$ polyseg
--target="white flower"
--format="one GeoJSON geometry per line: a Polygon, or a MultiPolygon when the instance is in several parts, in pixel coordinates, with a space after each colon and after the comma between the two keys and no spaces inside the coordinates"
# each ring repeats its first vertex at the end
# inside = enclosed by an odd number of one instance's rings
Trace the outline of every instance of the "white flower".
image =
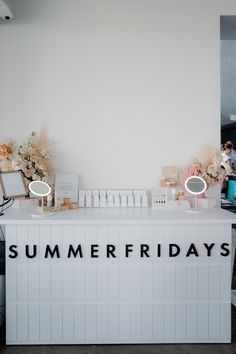
{"type": "Polygon", "coordinates": [[[33,174],[32,177],[33,180],[40,180],[40,176],[36,175],[38,174],[33,174]]]}
{"type": "Polygon", "coordinates": [[[20,154],[25,155],[27,152],[26,148],[22,147],[19,149],[20,154]]]}

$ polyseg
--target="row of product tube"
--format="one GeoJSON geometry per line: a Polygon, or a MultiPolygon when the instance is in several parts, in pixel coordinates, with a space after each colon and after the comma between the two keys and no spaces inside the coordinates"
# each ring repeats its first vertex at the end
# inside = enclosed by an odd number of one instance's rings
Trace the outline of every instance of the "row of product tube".
{"type": "Polygon", "coordinates": [[[79,190],[79,206],[88,208],[93,207],[97,208],[101,207],[111,207],[109,208],[118,207],[148,207],[148,196],[145,190],[79,190]]]}

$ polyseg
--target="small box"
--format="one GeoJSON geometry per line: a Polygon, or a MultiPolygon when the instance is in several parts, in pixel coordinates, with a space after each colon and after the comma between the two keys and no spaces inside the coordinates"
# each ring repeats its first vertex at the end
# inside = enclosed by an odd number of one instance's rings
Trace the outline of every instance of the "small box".
{"type": "Polygon", "coordinates": [[[113,193],[114,197],[119,197],[120,195],[120,194],[118,190],[113,190],[113,193]]]}
{"type": "Polygon", "coordinates": [[[120,199],[119,195],[117,196],[118,195],[114,196],[114,207],[120,207],[120,199]]]}
{"type": "Polygon", "coordinates": [[[100,190],[99,193],[100,197],[106,197],[106,191],[104,190],[100,190]]]}
{"type": "Polygon", "coordinates": [[[85,196],[81,197],[79,197],[79,207],[84,208],[85,206],[85,196]]]}
{"type": "Polygon", "coordinates": [[[141,201],[142,207],[148,207],[148,197],[146,194],[141,196],[141,201]]]}
{"type": "Polygon", "coordinates": [[[95,208],[99,208],[100,205],[99,196],[97,195],[98,196],[94,196],[93,199],[93,205],[95,208]]]}
{"type": "Polygon", "coordinates": [[[100,207],[106,207],[107,206],[106,203],[107,205],[106,200],[106,195],[101,194],[103,195],[101,195],[100,193],[100,207]]]}
{"type": "Polygon", "coordinates": [[[97,190],[93,190],[92,193],[93,197],[96,198],[94,197],[99,197],[99,191],[97,190]]]}
{"type": "Polygon", "coordinates": [[[128,207],[134,207],[134,199],[133,195],[129,195],[128,198],[128,207]]]}
{"type": "Polygon", "coordinates": [[[113,207],[114,205],[114,199],[113,195],[111,195],[109,194],[107,198],[107,206],[109,207],[113,207]]]}
{"type": "Polygon", "coordinates": [[[92,207],[92,196],[91,195],[86,193],[86,207],[88,208],[92,207]]]}
{"type": "Polygon", "coordinates": [[[79,197],[85,197],[85,190],[79,190],[79,197]]]}
{"type": "Polygon", "coordinates": [[[124,193],[124,195],[121,195],[121,207],[127,207],[127,197],[124,193]]]}
{"type": "Polygon", "coordinates": [[[85,207],[85,190],[79,190],[79,205],[81,208],[85,207]]]}
{"type": "Polygon", "coordinates": [[[141,196],[139,195],[135,195],[134,200],[135,207],[140,207],[141,205],[141,196]]]}
{"type": "Polygon", "coordinates": [[[153,191],[152,196],[152,208],[165,209],[167,206],[167,194],[166,192],[158,191],[153,191]]]}

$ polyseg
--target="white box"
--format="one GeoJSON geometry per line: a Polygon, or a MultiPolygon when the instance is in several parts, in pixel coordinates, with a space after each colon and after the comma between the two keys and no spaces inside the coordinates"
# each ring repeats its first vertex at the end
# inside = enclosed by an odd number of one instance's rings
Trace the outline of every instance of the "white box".
{"type": "Polygon", "coordinates": [[[99,196],[97,195],[98,196],[94,196],[93,199],[93,205],[95,208],[99,208],[100,204],[99,196]]]}
{"type": "Polygon", "coordinates": [[[142,207],[148,207],[148,197],[146,194],[141,196],[141,201],[142,207]]]}
{"type": "Polygon", "coordinates": [[[109,207],[113,207],[114,205],[114,200],[113,195],[108,195],[107,200],[107,206],[109,207]]]}
{"type": "Polygon", "coordinates": [[[118,190],[113,190],[113,193],[114,197],[119,197],[120,194],[118,190]]]}
{"type": "Polygon", "coordinates": [[[115,196],[114,199],[114,207],[120,207],[120,197],[119,196],[115,196]]]}
{"type": "Polygon", "coordinates": [[[84,208],[85,206],[85,196],[80,196],[79,199],[79,207],[84,208]]]}
{"type": "Polygon", "coordinates": [[[92,207],[92,196],[88,194],[86,194],[86,207],[88,208],[92,207]]]}
{"type": "Polygon", "coordinates": [[[93,190],[92,193],[93,197],[99,197],[99,191],[97,190],[93,190]]]}
{"type": "Polygon", "coordinates": [[[133,207],[134,205],[134,199],[133,195],[129,195],[128,198],[128,207],[133,207]]]}
{"type": "Polygon", "coordinates": [[[85,190],[79,190],[79,197],[83,197],[84,199],[85,195],[85,190]]]}
{"type": "Polygon", "coordinates": [[[125,195],[121,195],[121,207],[127,207],[127,196],[125,195]]]}
{"type": "Polygon", "coordinates": [[[152,208],[154,208],[165,209],[167,206],[167,194],[166,192],[158,191],[153,191],[152,196],[152,208]]]}
{"type": "Polygon", "coordinates": [[[139,195],[135,195],[134,199],[135,197],[135,207],[140,207],[141,205],[141,196],[139,195]]]}
{"type": "Polygon", "coordinates": [[[99,191],[100,197],[106,197],[106,191],[105,190],[101,190],[99,191]]]}
{"type": "Polygon", "coordinates": [[[79,190],[79,207],[83,208],[84,206],[85,208],[85,190],[79,190]]]}
{"type": "Polygon", "coordinates": [[[107,206],[106,203],[107,205],[106,200],[106,196],[102,194],[102,196],[100,193],[100,207],[106,207],[107,206]]]}

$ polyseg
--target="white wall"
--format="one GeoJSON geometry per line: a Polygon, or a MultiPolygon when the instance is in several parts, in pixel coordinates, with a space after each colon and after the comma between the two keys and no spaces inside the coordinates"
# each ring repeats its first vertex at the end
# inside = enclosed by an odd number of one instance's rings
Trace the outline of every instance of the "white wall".
{"type": "Polygon", "coordinates": [[[48,122],[50,135],[58,140],[57,151],[57,166],[60,171],[79,173],[81,187],[134,188],[148,188],[156,185],[163,164],[174,164],[181,165],[189,160],[203,144],[219,144],[220,128],[220,49],[219,16],[225,14],[236,14],[236,2],[232,0],[52,0],[16,0],[13,5],[15,20],[0,23],[0,138],[11,136],[22,142],[32,130],[38,130],[43,123],[48,122]]]}

